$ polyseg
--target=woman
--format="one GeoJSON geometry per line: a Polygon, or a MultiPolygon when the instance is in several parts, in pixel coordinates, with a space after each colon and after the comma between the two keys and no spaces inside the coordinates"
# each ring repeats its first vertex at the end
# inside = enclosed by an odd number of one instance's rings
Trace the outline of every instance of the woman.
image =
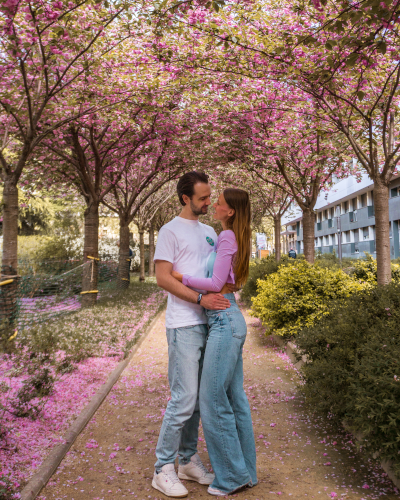
{"type": "Polygon", "coordinates": [[[215,479],[207,491],[216,496],[225,496],[246,485],[253,486],[257,483],[255,443],[250,408],[243,386],[243,365],[242,352],[247,332],[246,323],[232,293],[230,293],[225,283],[235,283],[240,287],[245,283],[248,276],[251,231],[250,226],[250,217],[251,213],[249,195],[244,189],[224,189],[214,206],[215,210],[214,219],[221,222],[223,230],[219,236],[216,251],[212,253],[207,265],[209,278],[200,278],[173,272],[173,276],[187,286],[202,290],[222,293],[231,302],[230,309],[215,311],[207,310],[209,330],[200,386],[200,412],[210,460],[215,473],[215,479]]]}

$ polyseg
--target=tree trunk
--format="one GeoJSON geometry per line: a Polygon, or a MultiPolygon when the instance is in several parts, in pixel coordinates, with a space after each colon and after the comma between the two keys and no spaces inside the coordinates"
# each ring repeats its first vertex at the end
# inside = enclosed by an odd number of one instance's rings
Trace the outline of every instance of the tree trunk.
{"type": "Polygon", "coordinates": [[[18,190],[15,182],[13,178],[6,178],[4,185],[3,196],[3,241],[2,264],[2,274],[9,275],[17,275],[18,259],[18,215],[19,211],[18,206],[18,190]]]}
{"type": "Polygon", "coordinates": [[[275,255],[276,261],[280,261],[281,257],[281,217],[279,216],[275,216],[274,219],[274,228],[275,248],[275,255]]]}
{"type": "Polygon", "coordinates": [[[304,254],[306,261],[313,265],[315,257],[315,214],[313,210],[309,208],[305,208],[307,209],[303,209],[303,234],[304,250],[304,254]]]}
{"type": "Polygon", "coordinates": [[[139,229],[139,233],[140,241],[139,245],[140,251],[140,272],[139,281],[145,281],[145,259],[144,238],[144,231],[143,229],[139,229]]]}
{"type": "MultiPolygon", "coordinates": [[[[98,204],[93,203],[85,210],[84,219],[84,261],[88,263],[84,269],[82,284],[82,292],[92,292],[97,290],[98,280],[98,243],[99,221],[99,215],[98,204]]],[[[91,306],[95,304],[97,299],[97,292],[92,293],[82,293],[82,306],[91,306]]]]}
{"type": "Polygon", "coordinates": [[[0,339],[3,338],[6,347],[9,335],[17,319],[18,305],[17,301],[18,293],[18,279],[17,275],[18,261],[18,190],[15,182],[13,178],[6,178],[4,183],[3,198],[3,245],[1,275],[0,281],[7,281],[6,276],[12,276],[13,282],[0,287],[0,339]]]}
{"type": "Polygon", "coordinates": [[[122,288],[126,288],[129,286],[130,276],[130,272],[131,259],[129,255],[129,225],[124,218],[120,217],[120,238],[118,275],[119,285],[122,288]]]}
{"type": "Polygon", "coordinates": [[[155,274],[155,267],[153,259],[154,259],[155,248],[154,241],[154,225],[152,221],[149,230],[149,274],[148,272],[149,277],[153,277],[155,274]]]}
{"type": "Polygon", "coordinates": [[[374,185],[375,224],[376,251],[377,269],[377,279],[378,285],[383,285],[388,284],[391,280],[390,240],[389,227],[389,191],[388,186],[383,184],[379,177],[377,181],[375,178],[374,185]]]}

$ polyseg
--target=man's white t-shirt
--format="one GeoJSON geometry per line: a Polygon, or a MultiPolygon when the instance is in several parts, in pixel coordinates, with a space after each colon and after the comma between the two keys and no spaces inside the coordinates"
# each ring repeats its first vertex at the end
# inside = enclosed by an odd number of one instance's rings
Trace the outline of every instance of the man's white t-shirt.
{"type": "MultiPolygon", "coordinates": [[[[161,260],[171,262],[174,270],[180,273],[198,277],[206,277],[206,266],[209,255],[215,250],[217,243],[217,235],[212,227],[203,224],[197,220],[189,220],[178,216],[162,227],[159,233],[155,252],[154,261],[161,260]]],[[[166,328],[176,328],[207,323],[207,319],[202,306],[187,302],[169,293],[166,314],[166,328]]]]}

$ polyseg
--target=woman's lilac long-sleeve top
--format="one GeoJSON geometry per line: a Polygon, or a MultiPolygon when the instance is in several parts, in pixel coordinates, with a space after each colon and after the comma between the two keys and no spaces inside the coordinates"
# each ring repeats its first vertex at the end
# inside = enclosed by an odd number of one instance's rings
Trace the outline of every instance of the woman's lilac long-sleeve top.
{"type": "Polygon", "coordinates": [[[235,276],[233,270],[233,260],[238,248],[235,235],[232,230],[225,230],[220,233],[216,249],[217,253],[213,270],[213,274],[211,278],[202,278],[192,277],[187,274],[183,274],[182,282],[184,285],[198,289],[213,292],[220,292],[222,289],[225,283],[235,283],[235,276]]]}

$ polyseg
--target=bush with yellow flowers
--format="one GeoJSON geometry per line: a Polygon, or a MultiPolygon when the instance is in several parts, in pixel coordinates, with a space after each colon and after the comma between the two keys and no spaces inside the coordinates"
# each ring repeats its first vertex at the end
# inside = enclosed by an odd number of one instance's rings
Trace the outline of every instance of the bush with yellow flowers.
{"type": "Polygon", "coordinates": [[[264,280],[258,279],[257,296],[252,298],[252,305],[251,314],[261,319],[264,325],[268,328],[269,332],[288,338],[295,336],[301,328],[311,326],[330,313],[332,300],[343,299],[372,286],[371,284],[355,280],[339,269],[323,268],[311,265],[304,261],[297,262],[280,266],[277,272],[269,275],[264,280]]]}
{"type": "MultiPolygon", "coordinates": [[[[355,261],[353,270],[352,275],[355,279],[376,285],[377,281],[377,263],[375,259],[370,254],[366,253],[365,259],[360,259],[355,261]]],[[[391,265],[392,277],[392,281],[400,283],[400,265],[396,263],[392,262],[391,265]]]]}

